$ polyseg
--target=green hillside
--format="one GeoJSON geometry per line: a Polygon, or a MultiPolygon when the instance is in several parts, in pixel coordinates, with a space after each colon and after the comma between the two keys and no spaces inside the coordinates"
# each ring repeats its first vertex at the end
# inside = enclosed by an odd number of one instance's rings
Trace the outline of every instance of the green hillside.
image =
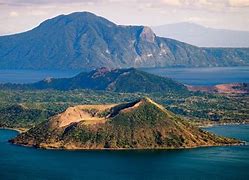
{"type": "Polygon", "coordinates": [[[35,147],[46,148],[84,149],[157,149],[180,148],[186,148],[204,146],[225,145],[240,144],[238,140],[220,137],[211,134],[191,125],[186,121],[178,117],[155,102],[148,98],[143,98],[133,102],[116,105],[86,105],[71,107],[62,113],[52,117],[49,121],[44,122],[31,129],[25,133],[21,134],[11,141],[12,143],[35,147]]]}

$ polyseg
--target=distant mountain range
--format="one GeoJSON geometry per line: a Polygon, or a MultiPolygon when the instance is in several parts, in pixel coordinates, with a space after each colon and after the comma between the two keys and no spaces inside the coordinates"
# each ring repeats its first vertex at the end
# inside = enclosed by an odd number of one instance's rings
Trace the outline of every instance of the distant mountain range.
{"type": "Polygon", "coordinates": [[[27,84],[4,84],[0,86],[0,88],[23,89],[44,89],[67,90],[82,89],[101,90],[118,92],[135,93],[133,92],[154,93],[165,93],[178,94],[189,93],[186,86],[173,80],[169,78],[162,77],[141,71],[134,68],[124,69],[117,69],[99,68],[88,73],[84,72],[79,74],[74,77],[70,78],[57,78],[59,79],[49,78],[35,83],[27,84]]]}
{"type": "Polygon", "coordinates": [[[229,49],[213,48],[200,48],[171,39],[158,37],[154,33],[149,27],[139,26],[125,26],[117,25],[103,18],[88,12],[78,12],[67,15],[61,15],[43,22],[37,27],[30,31],[18,34],[0,37],[0,69],[61,69],[65,70],[72,69],[92,69],[102,67],[120,68],[139,67],[202,67],[225,66],[244,66],[249,65],[249,49],[245,48],[233,48],[229,49]]]}
{"type": "Polygon", "coordinates": [[[41,148],[86,149],[163,149],[186,148],[202,146],[237,145],[243,143],[238,140],[216,136],[191,125],[190,123],[178,117],[155,102],[148,98],[143,98],[136,101],[122,104],[82,105],[70,107],[65,111],[52,117],[47,121],[41,123],[33,128],[11,140],[12,143],[17,144],[41,148]]]}
{"type": "Polygon", "coordinates": [[[242,47],[249,47],[249,32],[245,31],[238,31],[232,30],[218,29],[208,28],[197,24],[185,22],[180,23],[170,24],[169,24],[153,27],[152,28],[156,35],[163,37],[171,38],[174,39],[200,47],[237,47],[235,48],[242,47]]]}

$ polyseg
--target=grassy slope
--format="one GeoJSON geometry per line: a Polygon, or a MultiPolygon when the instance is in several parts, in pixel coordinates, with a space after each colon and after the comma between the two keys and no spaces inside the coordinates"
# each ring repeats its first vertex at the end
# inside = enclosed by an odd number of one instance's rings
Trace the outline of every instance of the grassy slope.
{"type": "Polygon", "coordinates": [[[143,99],[138,107],[130,108],[127,109],[126,105],[121,108],[117,107],[114,112],[110,111],[111,114],[114,113],[105,124],[89,125],[85,125],[84,122],[74,123],[70,125],[60,128],[54,125],[53,119],[47,122],[44,122],[26,133],[20,135],[13,141],[14,143],[47,148],[87,149],[100,149],[104,148],[119,149],[127,148],[129,149],[172,148],[181,148],[203,146],[221,145],[239,143],[239,141],[216,136],[201,130],[191,125],[186,121],[181,119],[170,112],[150,102],[146,99],[143,99]]]}
{"type": "Polygon", "coordinates": [[[249,95],[227,97],[216,95],[193,94],[189,95],[184,95],[166,94],[160,93],[156,94],[134,93],[120,93],[101,91],[80,90],[68,91],[44,90],[29,90],[25,91],[19,90],[0,90],[0,123],[2,127],[13,127],[17,128],[24,127],[30,127],[47,119],[42,117],[38,112],[42,112],[46,114],[52,115],[61,112],[67,108],[67,107],[82,104],[92,104],[115,103],[126,102],[134,100],[144,96],[148,96],[160,103],[176,114],[181,115],[190,119],[210,119],[231,122],[241,122],[249,119],[249,95]],[[11,107],[18,107],[17,104],[22,104],[25,108],[26,113],[32,113],[24,116],[16,111],[5,111],[11,107]],[[21,123],[14,122],[14,118],[21,119],[21,123]],[[7,116],[9,118],[2,118],[7,116]],[[30,119],[29,117],[35,117],[30,119]]]}

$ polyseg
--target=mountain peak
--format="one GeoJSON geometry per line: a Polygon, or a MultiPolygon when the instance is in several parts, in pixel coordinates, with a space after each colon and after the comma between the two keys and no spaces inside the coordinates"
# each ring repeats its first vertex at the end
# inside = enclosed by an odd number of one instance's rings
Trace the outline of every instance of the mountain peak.
{"type": "Polygon", "coordinates": [[[168,111],[161,105],[157,103],[148,97],[142,97],[144,98],[140,99],[140,102],[146,104],[150,104],[154,106],[167,113],[168,115],[168,111]]]}
{"type": "Polygon", "coordinates": [[[150,27],[144,26],[140,35],[140,37],[144,40],[148,41],[152,43],[155,41],[155,37],[156,37],[153,31],[150,27]]]}
{"type": "Polygon", "coordinates": [[[164,108],[149,98],[145,97],[138,100],[132,102],[126,103],[116,104],[94,105],[80,105],[72,107],[67,108],[65,111],[55,116],[50,119],[50,125],[53,127],[64,127],[74,123],[78,123],[82,121],[85,125],[93,125],[101,123],[105,123],[108,118],[113,118],[121,113],[128,113],[133,111],[142,106],[147,105],[152,105],[157,107],[161,109],[159,110],[164,110],[164,108]]]}
{"type": "Polygon", "coordinates": [[[149,103],[153,103],[155,102],[148,98],[143,98],[139,101],[138,101],[116,105],[82,105],[70,108],[64,112],[53,117],[48,121],[43,122],[35,127],[11,140],[12,143],[17,144],[46,148],[86,149],[161,149],[184,148],[204,146],[227,145],[240,144],[241,142],[237,140],[219,137],[199,129],[193,126],[179,117],[174,115],[170,116],[160,109],[150,105],[149,103]]]}
{"type": "Polygon", "coordinates": [[[70,16],[74,17],[81,16],[89,16],[98,17],[98,16],[91,12],[85,11],[81,12],[74,12],[67,15],[65,16],[70,16]]]}
{"type": "MultiPolygon", "coordinates": [[[[195,47],[174,40],[157,37],[149,27],[139,26],[125,26],[117,25],[104,18],[88,12],[77,12],[67,15],[61,15],[45,21],[33,30],[19,34],[0,37],[0,69],[53,69],[67,70],[71,69],[84,70],[90,70],[105,66],[112,68],[126,68],[133,67],[140,68],[177,66],[178,67],[195,67],[204,66],[208,67],[217,66],[241,66],[248,65],[249,49],[207,49],[195,47]]],[[[193,36],[185,36],[191,39],[193,36]]],[[[181,28],[184,32],[187,29],[181,28]]]]}
{"type": "Polygon", "coordinates": [[[74,20],[76,19],[77,21],[77,19],[84,20],[82,19],[87,20],[104,21],[105,23],[114,25],[114,23],[110,21],[105,18],[102,17],[90,12],[85,11],[83,12],[76,12],[66,15],[63,16],[69,18],[70,18],[74,20]]]}
{"type": "Polygon", "coordinates": [[[63,27],[64,26],[70,26],[74,28],[78,28],[83,26],[84,25],[90,25],[99,24],[111,27],[116,25],[110,21],[100,16],[98,16],[90,12],[76,12],[69,14],[65,15],[63,14],[47,20],[42,23],[38,27],[42,28],[46,27],[57,26],[63,27]]]}
{"type": "MultiPolygon", "coordinates": [[[[148,93],[152,92],[173,93],[177,94],[180,93],[190,93],[184,85],[173,80],[172,79],[151,74],[135,69],[136,68],[120,69],[100,68],[89,72],[83,72],[71,78],[63,78],[59,79],[53,78],[26,85],[26,86],[30,88],[41,89],[50,89],[65,90],[82,89],[105,90],[119,92],[141,92],[148,93]]],[[[147,102],[151,102],[148,98],[143,100],[147,102]]]]}
{"type": "Polygon", "coordinates": [[[138,100],[138,102],[145,103],[153,104],[157,104],[157,103],[153,101],[153,100],[146,96],[138,100]]]}
{"type": "Polygon", "coordinates": [[[93,74],[92,77],[95,78],[103,76],[107,73],[111,71],[112,69],[106,67],[103,67],[99,68],[94,71],[93,70],[93,74]]]}

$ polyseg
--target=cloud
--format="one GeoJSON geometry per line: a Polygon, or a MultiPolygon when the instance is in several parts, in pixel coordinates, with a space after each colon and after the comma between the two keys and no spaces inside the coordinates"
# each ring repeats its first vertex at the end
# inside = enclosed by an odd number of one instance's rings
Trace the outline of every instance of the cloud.
{"type": "MultiPolygon", "coordinates": [[[[154,4],[154,6],[152,5],[151,7],[159,7],[171,6],[177,8],[182,8],[199,9],[203,9],[214,10],[228,8],[238,8],[249,7],[249,0],[155,0],[150,4],[154,4]]],[[[136,1],[141,3],[144,1],[142,0],[141,0],[136,1]]]]}
{"type": "Polygon", "coordinates": [[[63,4],[89,4],[94,5],[103,4],[107,5],[108,4],[113,4],[117,3],[124,4],[129,4],[132,6],[136,5],[138,6],[153,7],[164,7],[169,6],[183,8],[198,8],[202,9],[209,8],[209,9],[214,8],[225,8],[230,7],[239,8],[248,7],[249,5],[249,0],[152,0],[125,0],[127,1],[119,0],[0,0],[0,6],[6,5],[11,6],[36,6],[56,4],[60,5],[63,4]]]}
{"type": "Polygon", "coordinates": [[[249,9],[249,0],[0,0],[0,35],[9,33],[20,32],[33,28],[46,19],[62,14],[67,14],[78,11],[89,11],[101,16],[105,17],[118,24],[133,24],[156,25],[186,21],[195,22],[207,26],[221,28],[238,29],[249,30],[249,9]]]}
{"type": "Polygon", "coordinates": [[[159,3],[163,5],[175,6],[179,6],[184,5],[182,4],[184,3],[179,0],[160,0],[159,3]]]}
{"type": "Polygon", "coordinates": [[[145,8],[157,8],[161,9],[166,8],[187,9],[194,10],[205,10],[212,11],[223,10],[223,9],[228,7],[229,3],[228,0],[218,0],[220,1],[214,0],[152,0],[134,0],[133,3],[136,3],[145,8]]]}
{"type": "Polygon", "coordinates": [[[73,3],[83,3],[96,2],[100,2],[103,0],[58,0],[60,1],[56,0],[0,0],[0,4],[13,5],[26,5],[35,4],[33,5],[38,4],[52,4],[56,3],[56,4],[73,3]]]}
{"type": "Polygon", "coordinates": [[[10,15],[8,16],[15,17],[19,16],[19,12],[18,14],[16,11],[12,11],[8,14],[10,15]]]}
{"type": "Polygon", "coordinates": [[[163,4],[171,5],[176,6],[185,7],[200,8],[213,7],[217,7],[217,6],[221,7],[225,7],[227,4],[228,3],[227,0],[218,0],[220,1],[214,0],[160,0],[160,3],[163,4]]]}
{"type": "Polygon", "coordinates": [[[229,5],[233,7],[249,7],[249,0],[229,0],[229,5]]]}

